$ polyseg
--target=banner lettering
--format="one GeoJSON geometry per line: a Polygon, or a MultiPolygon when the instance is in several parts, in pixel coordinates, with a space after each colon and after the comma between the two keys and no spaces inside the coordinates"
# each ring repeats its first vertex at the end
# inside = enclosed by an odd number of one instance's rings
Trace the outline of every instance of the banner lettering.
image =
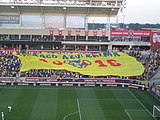
{"type": "Polygon", "coordinates": [[[41,52],[43,53],[35,54],[37,53],[29,54],[18,54],[14,53],[12,54],[16,56],[21,60],[22,66],[20,70],[21,72],[28,71],[32,69],[46,69],[61,70],[65,70],[73,72],[77,72],[83,74],[83,75],[100,76],[105,76],[109,75],[118,76],[138,76],[142,74],[144,70],[144,68],[142,64],[138,62],[135,58],[131,57],[124,53],[110,52],[102,52],[95,54],[88,53],[84,54],[77,53],[67,54],[63,54],[53,53],[41,52]]]}

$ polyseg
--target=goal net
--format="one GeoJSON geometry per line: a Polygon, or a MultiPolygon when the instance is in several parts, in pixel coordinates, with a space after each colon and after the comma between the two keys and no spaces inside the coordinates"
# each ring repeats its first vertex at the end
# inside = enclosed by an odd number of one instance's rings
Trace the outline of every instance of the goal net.
{"type": "Polygon", "coordinates": [[[155,106],[154,104],[153,109],[153,117],[158,118],[160,118],[160,106],[155,106]]]}

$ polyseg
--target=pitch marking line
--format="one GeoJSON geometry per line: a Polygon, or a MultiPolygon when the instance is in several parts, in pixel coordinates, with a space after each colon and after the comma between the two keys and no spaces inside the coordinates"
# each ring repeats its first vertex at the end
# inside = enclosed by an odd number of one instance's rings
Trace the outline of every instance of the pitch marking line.
{"type": "MultiPolygon", "coordinates": [[[[135,99],[85,99],[81,98],[83,99],[77,99],[77,102],[79,115],[80,120],[82,120],[82,118],[80,108],[79,100],[80,100],[84,101],[82,100],[86,101],[84,100],[88,101],[87,100],[91,101],[98,100],[105,100],[103,101],[112,100],[137,100],[135,99]]],[[[130,119],[131,120],[133,120],[127,111],[125,110],[126,113],[130,119]]],[[[135,110],[134,109],[134,111],[135,111],[135,110]]],[[[143,111],[144,111],[144,110],[143,109],[143,111]]]]}
{"type": "Polygon", "coordinates": [[[75,114],[79,112],[77,111],[72,113],[71,113],[65,116],[64,116],[63,120],[66,120],[66,118],[75,114]]]}
{"type": "Polygon", "coordinates": [[[131,120],[133,120],[129,114],[125,108],[125,112],[130,119],[131,120]]]}
{"type": "Polygon", "coordinates": [[[140,103],[151,116],[156,120],[157,119],[153,117],[151,112],[141,103],[133,93],[129,90],[127,91],[140,103]]]}
{"type": "Polygon", "coordinates": [[[79,100],[77,98],[77,102],[79,115],[80,120],[82,120],[81,112],[80,109],[79,100]]]}
{"type": "Polygon", "coordinates": [[[103,101],[104,100],[104,101],[117,100],[127,100],[125,101],[129,100],[127,101],[131,100],[135,100],[137,99],[87,99],[83,98],[85,99],[81,98],[83,99],[78,99],[80,100],[84,101],[82,100],[86,101],[84,100],[88,101],[86,100],[91,101],[95,101],[98,100],[96,101],[101,100],[103,101]]]}
{"type": "Polygon", "coordinates": [[[131,109],[127,109],[127,111],[131,111],[139,112],[146,112],[146,110],[145,109],[141,110],[136,110],[132,109],[132,110],[131,109]]]}
{"type": "MultiPolygon", "coordinates": [[[[76,89],[68,88],[70,89],[66,88],[57,88],[59,87],[55,88],[57,87],[51,88],[52,87],[48,88],[44,87],[46,86],[42,86],[38,87],[40,86],[34,87],[32,86],[31,88],[27,86],[28,87],[23,86],[19,86],[9,87],[4,87],[0,86],[0,88],[14,89],[34,89],[32,90],[37,89],[45,89],[43,90],[47,89],[45,90],[54,89],[60,90],[58,89],[67,90],[81,90],[79,91],[83,90],[82,91],[88,90],[92,90],[91,88],[86,88],[88,87],[84,88],[77,88],[76,89]]],[[[105,88],[107,89],[103,88],[105,89],[95,88],[94,87],[93,91],[94,89],[97,90],[104,91],[102,90],[107,91],[112,91],[110,90],[115,91],[128,91],[128,89],[122,89],[124,88],[120,89],[111,89],[105,88]]],[[[48,84],[47,82],[46,84],[48,84]]]]}

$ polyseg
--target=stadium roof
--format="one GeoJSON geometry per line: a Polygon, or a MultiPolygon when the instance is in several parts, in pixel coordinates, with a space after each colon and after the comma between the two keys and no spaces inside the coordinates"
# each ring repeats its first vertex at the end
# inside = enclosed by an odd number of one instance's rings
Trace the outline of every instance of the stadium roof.
{"type": "Polygon", "coordinates": [[[16,14],[43,14],[62,15],[66,15],[90,16],[116,16],[120,8],[121,9],[124,5],[124,0],[82,0],[78,1],[74,0],[58,0],[60,1],[54,0],[0,0],[0,8],[1,14],[11,13],[16,14]]]}

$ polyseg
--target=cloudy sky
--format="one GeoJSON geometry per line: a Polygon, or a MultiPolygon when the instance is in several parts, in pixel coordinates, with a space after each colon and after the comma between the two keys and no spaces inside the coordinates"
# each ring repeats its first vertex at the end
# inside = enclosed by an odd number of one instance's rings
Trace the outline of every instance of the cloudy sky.
{"type": "MultiPolygon", "coordinates": [[[[118,22],[123,22],[123,18],[125,23],[155,23],[153,24],[158,23],[160,23],[160,0],[126,0],[126,9],[122,12],[124,13],[120,13],[119,11],[118,18],[118,22]]],[[[93,23],[92,22],[94,21],[95,23],[98,22],[104,23],[105,20],[107,22],[106,18],[100,18],[102,19],[96,18],[89,18],[89,22],[93,23]]],[[[116,18],[111,18],[111,22],[116,23],[116,18]]]]}

